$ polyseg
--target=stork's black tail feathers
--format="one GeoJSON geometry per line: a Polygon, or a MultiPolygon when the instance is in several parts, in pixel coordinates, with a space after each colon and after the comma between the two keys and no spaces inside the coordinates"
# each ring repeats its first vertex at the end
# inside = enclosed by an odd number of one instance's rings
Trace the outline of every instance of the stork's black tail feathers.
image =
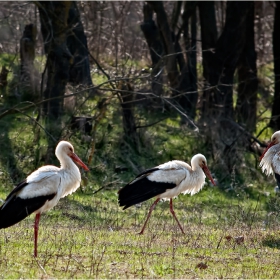
{"type": "Polygon", "coordinates": [[[43,206],[47,200],[51,200],[56,194],[46,195],[47,196],[36,197],[25,199],[23,199],[17,196],[17,193],[28,184],[25,180],[15,187],[12,191],[7,197],[5,202],[0,208],[0,229],[9,227],[17,223],[25,218],[43,206]]]}
{"type": "MultiPolygon", "coordinates": [[[[162,182],[157,182],[149,180],[146,176],[142,176],[144,177],[138,179],[138,180],[133,181],[122,188],[119,192],[119,198],[118,196],[119,204],[120,206],[124,206],[123,210],[131,206],[145,201],[158,195],[163,193],[168,189],[172,188],[176,186],[175,184],[166,183],[162,182]]],[[[139,177],[140,175],[136,176],[139,177]]]]}

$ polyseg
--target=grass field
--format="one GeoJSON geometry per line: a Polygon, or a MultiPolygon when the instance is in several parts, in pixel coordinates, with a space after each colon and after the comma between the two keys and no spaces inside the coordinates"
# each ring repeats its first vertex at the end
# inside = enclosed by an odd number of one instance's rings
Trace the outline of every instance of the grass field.
{"type": "Polygon", "coordinates": [[[256,201],[239,197],[231,198],[227,196],[217,188],[207,186],[202,192],[193,197],[181,196],[174,202],[174,208],[187,234],[182,234],[169,212],[168,202],[164,202],[159,204],[153,214],[144,235],[138,235],[151,202],[142,203],[141,207],[133,207],[124,211],[117,207],[116,189],[93,195],[86,195],[80,192],[61,200],[58,206],[52,211],[42,217],[39,233],[38,259],[33,258],[33,216],[10,228],[0,231],[0,278],[135,278],[280,278],[279,264],[280,254],[279,214],[275,212],[269,212],[264,209],[265,202],[260,202],[264,197],[256,201]]]}
{"type": "MultiPolygon", "coordinates": [[[[279,226],[280,197],[274,191],[275,183],[272,175],[268,178],[260,172],[258,156],[247,152],[245,147],[238,147],[237,151],[242,160],[229,177],[223,176],[215,167],[211,154],[203,144],[203,136],[180,126],[180,118],[177,114],[155,111],[150,108],[138,108],[135,112],[137,124],[146,128],[139,130],[142,142],[137,152],[122,139],[122,123],[120,107],[117,98],[113,97],[107,109],[106,114],[97,125],[92,142],[84,141],[81,133],[71,131],[68,126],[70,116],[65,116],[63,120],[64,129],[61,135],[73,143],[77,154],[90,166],[90,171],[82,174],[83,179],[81,188],[75,193],[61,200],[55,208],[42,216],[39,231],[38,258],[33,258],[33,231],[34,215],[14,226],[0,231],[0,278],[8,279],[21,278],[156,278],[166,279],[183,278],[280,278],[280,237],[279,226]],[[172,159],[178,159],[188,162],[195,153],[202,153],[206,155],[209,167],[218,183],[216,187],[210,185],[208,181],[202,191],[192,197],[180,195],[174,202],[174,209],[187,234],[183,235],[170,213],[168,202],[159,203],[152,215],[144,235],[138,235],[153,200],[142,203],[139,207],[134,206],[124,211],[118,207],[117,192],[139,172],[172,159]],[[94,143],[94,156],[91,162],[87,161],[94,143]],[[148,126],[156,121],[157,125],[148,126]]],[[[0,199],[3,200],[16,184],[41,165],[50,163],[43,160],[47,149],[46,133],[36,126],[34,120],[38,115],[35,107],[24,114],[12,114],[0,119],[0,143],[1,147],[0,160],[0,199]]],[[[76,115],[95,115],[97,108],[97,100],[85,101],[83,97],[78,97],[76,115]]],[[[257,133],[267,124],[270,112],[265,112],[258,124],[257,133]]],[[[268,140],[272,132],[269,128],[262,135],[262,140],[268,140]]],[[[2,109],[8,107],[12,104],[1,103],[2,109]]],[[[44,127],[44,123],[39,119],[40,124],[44,127]]],[[[55,158],[52,163],[58,165],[55,158]]]]}
{"type": "MultiPolygon", "coordinates": [[[[181,195],[174,202],[174,209],[187,234],[182,234],[170,213],[168,202],[159,203],[154,211],[144,235],[137,234],[141,229],[152,200],[145,202],[139,207],[132,207],[124,211],[117,205],[117,190],[135,176],[138,171],[174,158],[189,161],[193,153],[198,152],[197,138],[190,136],[187,131],[180,131],[176,119],[169,119],[157,126],[147,130],[146,135],[150,140],[140,153],[135,153],[126,146],[116,149],[120,140],[120,131],[116,124],[119,120],[108,115],[97,131],[94,158],[90,165],[90,172],[83,174],[83,185],[77,192],[61,200],[57,206],[42,217],[39,232],[38,259],[33,258],[33,231],[34,215],[14,226],[0,231],[0,278],[134,278],[280,278],[280,270],[278,265],[280,260],[279,205],[280,200],[274,192],[274,179],[264,177],[258,167],[244,164],[255,160],[247,154],[240,174],[227,179],[216,188],[207,183],[201,192],[191,197],[181,195]],[[115,171],[117,166],[126,167],[125,171],[115,171]],[[108,129],[108,123],[113,127],[113,131],[108,129]],[[100,192],[94,192],[104,186],[100,192]],[[190,145],[195,148],[190,152],[190,145]]],[[[42,135],[40,145],[34,144],[34,133],[26,133],[32,131],[34,125],[28,117],[19,116],[8,116],[2,120],[2,138],[0,199],[4,199],[14,185],[42,163],[36,160],[46,150],[46,142],[42,135]]],[[[75,145],[77,153],[83,160],[87,158],[89,144],[81,142],[77,133],[69,140],[75,145]]],[[[215,163],[208,161],[210,170],[215,170],[215,163]]]]}

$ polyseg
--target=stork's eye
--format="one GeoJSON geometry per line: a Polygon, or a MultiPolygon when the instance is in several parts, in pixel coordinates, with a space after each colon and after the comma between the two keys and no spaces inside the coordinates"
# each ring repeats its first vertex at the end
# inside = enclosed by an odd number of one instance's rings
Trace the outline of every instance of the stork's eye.
{"type": "Polygon", "coordinates": [[[73,148],[71,147],[69,147],[70,152],[73,152],[73,148]]]}
{"type": "Polygon", "coordinates": [[[202,164],[205,165],[206,164],[205,161],[202,161],[202,164]]]}

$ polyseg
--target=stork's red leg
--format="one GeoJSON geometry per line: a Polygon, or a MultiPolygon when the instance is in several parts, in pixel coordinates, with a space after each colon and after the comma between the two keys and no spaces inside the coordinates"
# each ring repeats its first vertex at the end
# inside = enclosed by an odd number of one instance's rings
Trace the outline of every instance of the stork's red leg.
{"type": "Polygon", "coordinates": [[[36,214],[34,226],[34,256],[37,257],[37,244],[38,234],[39,224],[40,216],[41,214],[39,213],[37,214],[36,214]]]}
{"type": "Polygon", "coordinates": [[[177,222],[183,234],[185,234],[183,229],[177,218],[173,209],[172,198],[170,198],[170,211],[177,222]]]}
{"type": "Polygon", "coordinates": [[[154,202],[150,208],[147,218],[144,224],[142,229],[139,234],[143,234],[144,230],[149,219],[151,214],[155,207],[158,202],[159,202],[160,198],[157,198],[155,202],[154,202]]]}

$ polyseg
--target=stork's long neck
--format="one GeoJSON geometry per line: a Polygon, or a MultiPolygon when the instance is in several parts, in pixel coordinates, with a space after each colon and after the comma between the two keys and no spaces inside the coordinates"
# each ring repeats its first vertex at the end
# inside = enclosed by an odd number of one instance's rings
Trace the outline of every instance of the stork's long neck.
{"type": "Polygon", "coordinates": [[[196,157],[197,156],[194,156],[191,161],[191,170],[190,175],[192,179],[190,180],[194,182],[192,183],[196,183],[196,181],[199,185],[202,181],[205,181],[205,175],[196,157]]]}
{"type": "Polygon", "coordinates": [[[206,177],[202,169],[199,165],[193,165],[192,168],[189,173],[189,177],[188,178],[186,187],[187,187],[184,192],[185,194],[187,193],[191,193],[189,194],[193,195],[201,190],[205,182],[205,177],[206,177]]]}
{"type": "Polygon", "coordinates": [[[192,167],[192,171],[193,173],[197,172],[202,171],[202,168],[198,165],[194,164],[190,167],[192,167]]]}
{"type": "Polygon", "coordinates": [[[68,172],[78,174],[80,174],[79,170],[77,166],[69,156],[59,159],[60,163],[60,168],[65,171],[68,172]]]}
{"type": "Polygon", "coordinates": [[[62,192],[61,198],[68,195],[75,191],[80,185],[81,179],[81,175],[78,167],[77,166],[70,157],[68,157],[60,159],[61,168],[60,166],[60,173],[63,179],[63,182],[61,190],[62,192]]]}
{"type": "Polygon", "coordinates": [[[205,176],[206,177],[202,169],[198,164],[198,166],[194,165],[196,166],[192,166],[192,172],[190,172],[190,176],[194,179],[193,180],[201,181],[202,179],[205,180],[205,176]]]}
{"type": "Polygon", "coordinates": [[[273,173],[272,165],[271,165],[273,158],[274,157],[276,153],[280,151],[280,143],[275,145],[274,145],[268,149],[264,156],[263,157],[260,163],[260,167],[262,167],[262,171],[266,174],[269,175],[273,173]]]}

